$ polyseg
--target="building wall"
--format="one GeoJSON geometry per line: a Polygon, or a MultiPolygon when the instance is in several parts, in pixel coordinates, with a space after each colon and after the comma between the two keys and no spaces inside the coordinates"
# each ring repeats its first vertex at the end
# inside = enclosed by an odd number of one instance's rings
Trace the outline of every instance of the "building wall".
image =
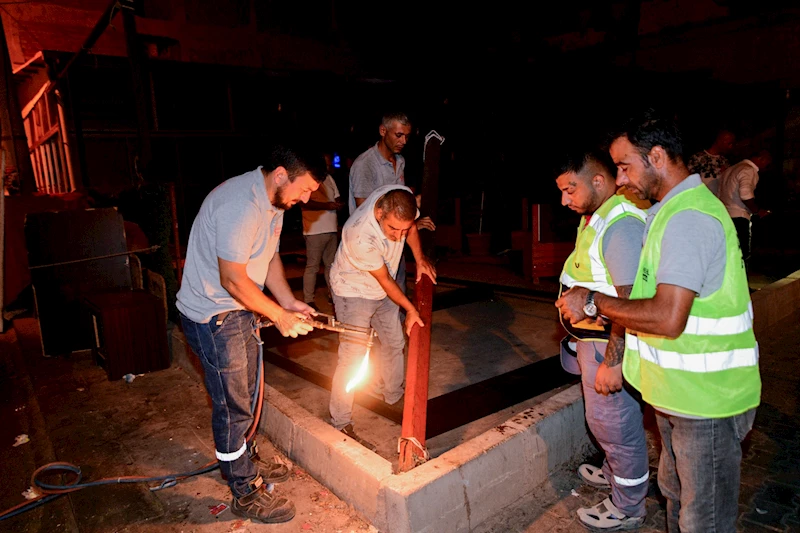
{"type": "MultiPolygon", "coordinates": [[[[297,14],[268,8],[280,5],[277,1],[255,2],[251,0],[137,0],[137,29],[144,41],[151,44],[148,48],[151,56],[180,61],[234,65],[262,68],[289,68],[305,70],[323,69],[346,74],[356,69],[356,62],[351,52],[335,36],[331,9],[324,8],[332,2],[310,2],[311,8],[304,18],[306,26],[292,25],[288,18],[297,14]],[[304,31],[305,26],[313,28],[315,32],[304,31]]],[[[5,3],[0,11],[6,30],[12,65],[21,65],[40,50],[71,52],[78,50],[108,5],[110,0],[34,0],[26,3],[5,3]]],[[[92,50],[95,54],[117,56],[127,55],[121,16],[117,15],[92,50]]]]}

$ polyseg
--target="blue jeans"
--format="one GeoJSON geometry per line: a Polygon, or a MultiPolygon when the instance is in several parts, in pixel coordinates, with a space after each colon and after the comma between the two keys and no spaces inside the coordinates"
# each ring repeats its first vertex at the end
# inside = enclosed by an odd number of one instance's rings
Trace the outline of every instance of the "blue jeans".
{"type": "MultiPolygon", "coordinates": [[[[380,368],[384,386],[383,395],[387,403],[395,403],[402,397],[404,390],[404,353],[405,340],[399,316],[399,307],[387,297],[380,300],[371,300],[360,298],[340,297],[334,293],[333,297],[338,321],[354,325],[374,328],[380,340],[380,368]]],[[[363,359],[366,348],[366,341],[364,337],[343,333],[339,335],[338,360],[332,383],[331,397],[329,406],[332,425],[338,430],[352,423],[352,409],[355,390],[345,391],[346,384],[356,373],[363,359]]]]}
{"type": "Polygon", "coordinates": [[[602,469],[606,478],[611,485],[611,496],[613,504],[628,516],[637,517],[646,517],[645,500],[648,490],[649,466],[646,439],[643,422],[643,406],[637,398],[631,395],[624,386],[621,391],[605,396],[596,392],[594,387],[597,371],[604,358],[604,354],[607,346],[606,342],[581,342],[576,343],[585,405],[585,414],[587,425],[605,454],[602,469]]]}
{"type": "Polygon", "coordinates": [[[742,414],[727,418],[709,419],[692,419],[666,414],[657,410],[656,416],[662,443],[658,477],[659,488],[667,501],[667,524],[669,533],[735,533],[738,510],[738,498],[740,481],[741,443],[752,427],[756,410],[752,409],[742,414]]]}
{"type": "Polygon", "coordinates": [[[238,498],[252,491],[248,484],[258,475],[258,469],[248,455],[245,437],[253,421],[251,410],[251,400],[256,390],[258,343],[254,333],[255,316],[249,311],[232,311],[225,317],[221,325],[217,325],[217,315],[205,324],[194,322],[181,314],[183,329],[187,341],[204,366],[205,384],[212,401],[212,428],[217,456],[222,474],[226,477],[233,495],[238,498]]]}

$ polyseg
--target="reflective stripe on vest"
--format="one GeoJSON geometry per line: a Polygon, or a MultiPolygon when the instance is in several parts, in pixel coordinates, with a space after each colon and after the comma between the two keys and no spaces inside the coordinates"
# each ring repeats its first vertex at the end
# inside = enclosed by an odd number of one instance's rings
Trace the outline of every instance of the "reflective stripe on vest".
{"type": "Polygon", "coordinates": [[[747,311],[737,316],[718,318],[713,318],[701,317],[690,315],[683,333],[694,335],[731,335],[745,332],[752,328],[753,314],[752,302],[749,302],[747,311]]]}
{"type": "Polygon", "coordinates": [[[656,348],[651,346],[634,335],[626,334],[626,348],[638,352],[639,357],[657,365],[661,368],[679,370],[698,373],[711,372],[717,372],[734,368],[754,366],[758,364],[758,348],[743,348],[717,352],[689,354],[675,352],[656,348]]]}
{"type": "Polygon", "coordinates": [[[563,271],[560,278],[560,282],[564,285],[568,287],[580,286],[590,290],[602,293],[616,298],[618,295],[615,287],[605,282],[593,282],[579,281],[574,279],[563,271]]]}
{"type": "Polygon", "coordinates": [[[560,277],[560,282],[567,287],[579,286],[614,297],[618,296],[615,288],[611,282],[611,278],[602,255],[602,246],[603,238],[608,228],[618,219],[625,216],[636,216],[640,221],[645,222],[646,214],[622,196],[614,195],[605,202],[591,217],[586,227],[579,227],[575,248],[566,261],[560,277]],[[588,264],[581,267],[580,262],[584,254],[588,259],[588,264]]]}

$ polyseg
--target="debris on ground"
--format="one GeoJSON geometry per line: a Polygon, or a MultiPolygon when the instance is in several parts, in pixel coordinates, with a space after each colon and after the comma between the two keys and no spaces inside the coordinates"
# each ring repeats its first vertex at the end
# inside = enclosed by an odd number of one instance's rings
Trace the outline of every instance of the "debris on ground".
{"type": "Polygon", "coordinates": [[[19,434],[15,439],[15,443],[14,441],[13,447],[16,447],[26,443],[30,442],[30,437],[26,434],[19,434]]]}
{"type": "Polygon", "coordinates": [[[217,516],[228,508],[228,505],[224,503],[221,503],[215,506],[210,506],[208,507],[210,512],[213,516],[217,516]]]}
{"type": "Polygon", "coordinates": [[[248,520],[239,519],[233,522],[229,530],[230,533],[240,532],[242,531],[246,531],[246,528],[248,520]]]}
{"type": "Polygon", "coordinates": [[[23,497],[27,500],[32,500],[37,498],[41,496],[42,495],[38,493],[34,487],[30,487],[21,493],[23,497]]]}
{"type": "Polygon", "coordinates": [[[571,495],[576,497],[580,497],[579,496],[578,492],[574,489],[571,489],[571,495]]]}

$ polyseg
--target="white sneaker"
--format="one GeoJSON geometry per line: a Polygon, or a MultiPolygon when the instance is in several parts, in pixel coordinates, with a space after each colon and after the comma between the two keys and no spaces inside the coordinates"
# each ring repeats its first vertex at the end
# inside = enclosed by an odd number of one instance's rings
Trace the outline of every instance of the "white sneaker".
{"type": "Polygon", "coordinates": [[[640,528],[644,524],[645,517],[630,517],[621,512],[612,502],[609,496],[600,503],[592,507],[578,509],[577,512],[581,525],[594,532],[607,532],[633,530],[640,528]]]}
{"type": "Polygon", "coordinates": [[[578,469],[578,473],[582,480],[586,483],[597,488],[610,488],[610,482],[605,477],[602,469],[589,464],[581,464],[578,469]]]}

